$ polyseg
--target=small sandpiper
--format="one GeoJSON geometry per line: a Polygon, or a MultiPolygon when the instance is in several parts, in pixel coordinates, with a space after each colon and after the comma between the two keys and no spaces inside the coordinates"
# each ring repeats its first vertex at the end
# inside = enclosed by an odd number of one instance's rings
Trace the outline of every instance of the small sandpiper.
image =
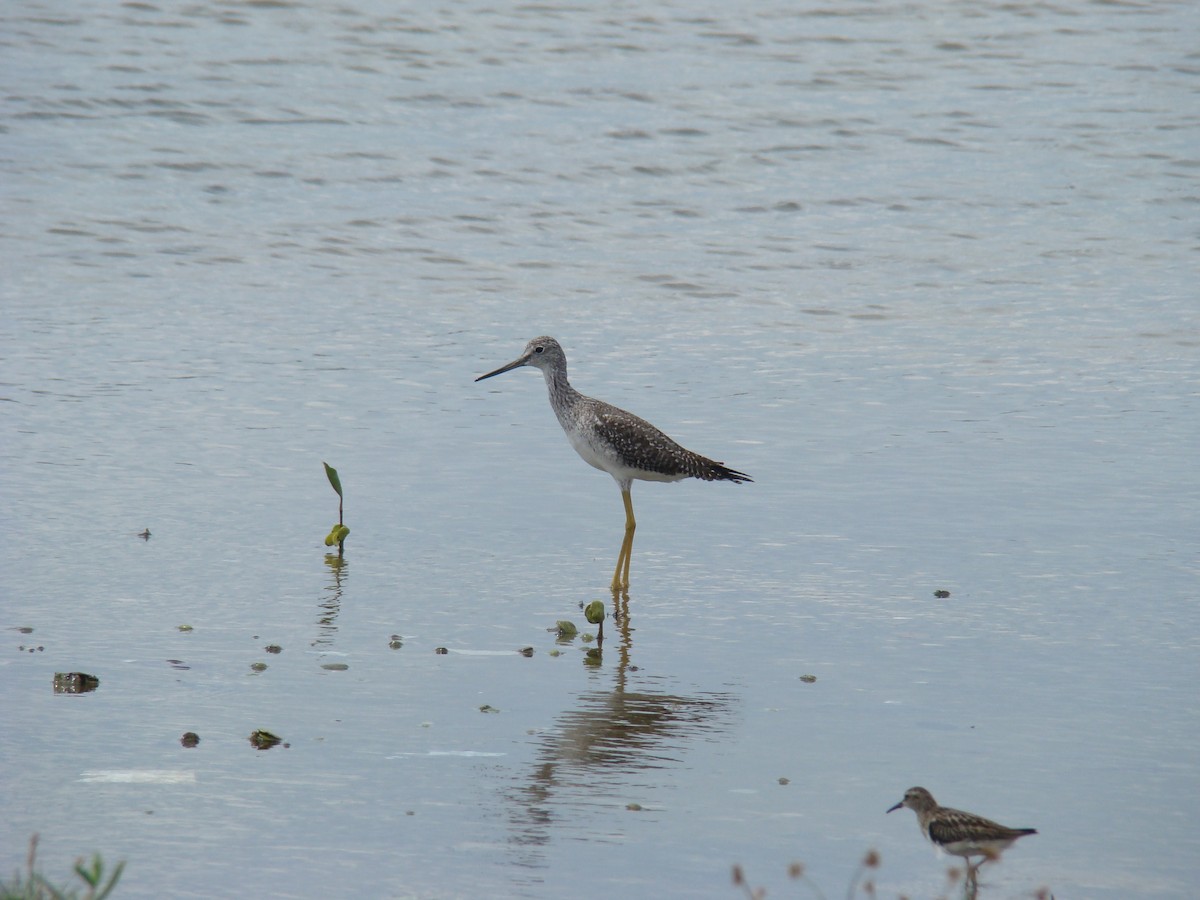
{"type": "Polygon", "coordinates": [[[888,813],[905,806],[915,811],[922,832],[936,847],[948,853],[962,857],[967,861],[967,880],[973,880],[978,869],[984,862],[999,859],[1001,853],[1021,837],[1038,833],[1033,828],[1009,828],[978,815],[938,805],[931,793],[923,787],[913,787],[907,790],[902,800],[887,810],[888,813]],[[972,867],[971,856],[981,856],[981,860],[972,867]]]}

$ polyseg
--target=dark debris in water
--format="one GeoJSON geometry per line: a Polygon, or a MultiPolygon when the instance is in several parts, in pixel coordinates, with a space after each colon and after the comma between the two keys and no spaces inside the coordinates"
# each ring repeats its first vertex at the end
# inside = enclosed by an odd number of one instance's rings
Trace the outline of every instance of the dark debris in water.
{"type": "Polygon", "coordinates": [[[194,732],[189,731],[184,733],[181,737],[180,742],[184,748],[194,748],[199,744],[200,740],[199,736],[194,732]]]}
{"type": "Polygon", "coordinates": [[[282,743],[282,739],[275,735],[267,731],[259,729],[251,733],[249,740],[252,746],[260,750],[266,750],[282,743]]]}
{"type": "Polygon", "coordinates": [[[101,682],[97,677],[86,673],[78,672],[54,673],[53,688],[55,694],[80,694],[95,691],[101,682]]]}
{"type": "Polygon", "coordinates": [[[942,589],[934,590],[934,595],[936,598],[943,599],[949,598],[951,595],[949,590],[942,589]]]}

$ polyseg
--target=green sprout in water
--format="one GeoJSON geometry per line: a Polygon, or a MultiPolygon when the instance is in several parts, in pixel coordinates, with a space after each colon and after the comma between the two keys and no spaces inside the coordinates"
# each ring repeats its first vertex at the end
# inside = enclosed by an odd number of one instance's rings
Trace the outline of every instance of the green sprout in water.
{"type": "Polygon", "coordinates": [[[603,639],[603,623],[606,616],[605,606],[601,600],[594,600],[585,607],[584,612],[585,617],[589,623],[598,626],[597,643],[597,647],[602,647],[603,639]]]}
{"type": "Polygon", "coordinates": [[[327,477],[331,485],[339,497],[338,522],[333,525],[330,532],[325,539],[325,545],[331,547],[336,543],[338,547],[338,557],[344,556],[344,541],[350,530],[343,522],[343,492],[339,476],[336,470],[327,463],[323,463],[327,477]]]}
{"type": "Polygon", "coordinates": [[[574,623],[569,620],[558,620],[553,630],[557,635],[559,641],[571,641],[577,636],[578,630],[574,623]]]}

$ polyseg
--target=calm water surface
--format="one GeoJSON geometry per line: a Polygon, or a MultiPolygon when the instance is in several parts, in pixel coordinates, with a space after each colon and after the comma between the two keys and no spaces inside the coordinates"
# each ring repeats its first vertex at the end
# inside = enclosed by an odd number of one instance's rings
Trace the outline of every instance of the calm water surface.
{"type": "Polygon", "coordinates": [[[1189,2],[497,5],[41,3],[16,0],[0,13],[5,90],[0,102],[3,518],[0,873],[16,872],[36,831],[45,873],[61,879],[84,853],[128,862],[117,897],[733,897],[732,863],[776,896],[801,896],[785,868],[800,859],[827,896],[840,896],[866,849],[880,851],[879,896],[937,896],[945,874],[908,812],[883,815],[908,786],[1038,833],[984,875],[980,897],[1187,898],[1200,882],[1199,756],[1200,316],[1196,226],[1200,194],[1200,8],[1189,2]],[[609,626],[599,663],[546,629],[606,593],[623,520],[616,487],[570,452],[531,369],[473,384],[542,332],[564,342],[576,386],[646,416],[689,446],[754,475],[755,484],[639,484],[629,617],[609,626]],[[340,568],[320,543],[337,511],[320,461],[340,469],[352,533],[340,568]],[[101,680],[86,696],[54,694],[54,673],[83,671],[101,680]],[[247,737],[261,727],[289,745],[257,752],[247,737]]]}

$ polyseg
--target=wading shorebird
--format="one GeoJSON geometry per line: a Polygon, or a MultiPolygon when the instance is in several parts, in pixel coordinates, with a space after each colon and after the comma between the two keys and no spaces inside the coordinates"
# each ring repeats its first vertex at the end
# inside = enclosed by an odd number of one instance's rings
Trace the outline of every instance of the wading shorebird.
{"type": "Polygon", "coordinates": [[[651,424],[635,415],[607,403],[579,393],[568,382],[566,357],[559,343],[553,337],[543,336],[529,341],[521,356],[509,363],[476,379],[480,381],[522,366],[534,366],[542,371],[548,388],[550,403],[572,446],[587,463],[612,475],[620,488],[626,515],[625,534],[618,557],[611,588],[614,593],[628,590],[632,544],[636,526],[631,497],[632,480],[672,482],[692,477],[708,481],[728,480],[737,483],[753,481],[749,476],[684,448],[651,424]]]}
{"type": "Polygon", "coordinates": [[[922,833],[937,847],[947,853],[963,857],[967,864],[967,879],[973,881],[980,866],[986,861],[999,859],[1002,852],[1021,837],[1038,833],[1034,828],[1010,828],[978,815],[938,805],[931,793],[923,787],[913,787],[907,790],[902,800],[887,810],[888,813],[905,806],[914,810],[922,833]],[[972,867],[971,856],[981,856],[981,860],[972,867]]]}

